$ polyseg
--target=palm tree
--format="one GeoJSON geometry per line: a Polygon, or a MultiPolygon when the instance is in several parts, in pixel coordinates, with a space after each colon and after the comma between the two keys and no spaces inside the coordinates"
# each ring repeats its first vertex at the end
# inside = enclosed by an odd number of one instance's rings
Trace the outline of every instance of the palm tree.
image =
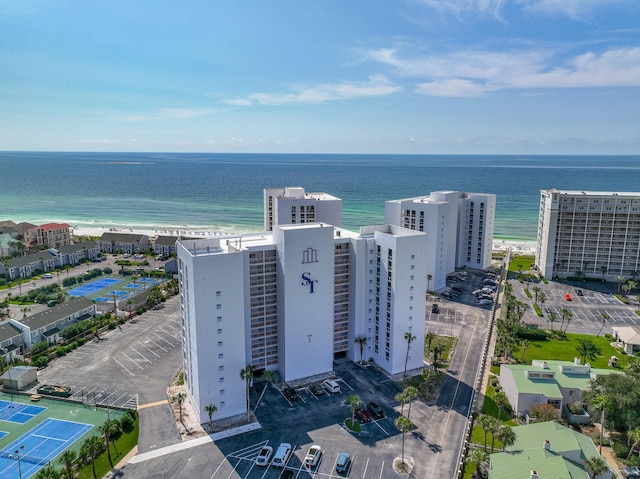
{"type": "Polygon", "coordinates": [[[411,342],[413,342],[416,338],[415,336],[410,333],[412,332],[406,332],[404,336],[404,338],[407,342],[407,349],[406,353],[404,369],[403,380],[406,380],[407,372],[408,359],[411,342]]]}
{"type": "Polygon", "coordinates": [[[601,265],[600,268],[600,270],[602,274],[602,283],[606,282],[605,281],[605,276],[608,270],[606,265],[601,265]]]}
{"type": "Polygon", "coordinates": [[[619,275],[620,276],[616,276],[616,278],[615,278],[618,283],[618,289],[617,293],[620,294],[620,290],[623,283],[624,283],[625,279],[624,277],[619,275]]]}
{"type": "Polygon", "coordinates": [[[597,337],[599,337],[599,333],[600,335],[605,325],[606,321],[610,319],[610,316],[606,313],[602,313],[601,315],[602,321],[602,325],[597,335],[597,337]]]}
{"type": "Polygon", "coordinates": [[[74,464],[78,457],[76,451],[71,449],[66,449],[60,456],[58,461],[64,466],[65,470],[65,477],[68,479],[73,479],[74,475],[74,464]]]}
{"type": "Polygon", "coordinates": [[[498,418],[490,417],[490,421],[489,423],[488,430],[492,433],[491,452],[492,454],[494,451],[494,447],[496,436],[500,429],[502,425],[501,421],[498,418]]]}
{"type": "Polygon", "coordinates": [[[529,340],[525,339],[524,339],[520,341],[520,345],[522,349],[522,352],[521,361],[525,362],[524,361],[525,355],[528,348],[531,344],[529,340]]]}
{"type": "Polygon", "coordinates": [[[275,371],[267,369],[265,369],[262,374],[262,378],[265,382],[265,385],[257,402],[255,407],[254,408],[254,412],[256,411],[259,404],[266,390],[270,384],[272,384],[275,378],[275,371]]]}
{"type": "Polygon", "coordinates": [[[411,406],[413,401],[418,398],[419,393],[418,389],[414,386],[408,385],[410,386],[405,387],[404,391],[403,392],[405,393],[408,405],[409,405],[408,410],[407,418],[409,419],[410,418],[411,406]]]}
{"type": "Polygon", "coordinates": [[[500,391],[495,393],[494,401],[498,407],[498,419],[501,420],[501,413],[503,409],[504,409],[510,404],[508,400],[507,396],[504,392],[500,391]]]}
{"type": "Polygon", "coordinates": [[[573,316],[573,315],[572,311],[564,309],[563,310],[564,315],[563,313],[564,320],[566,320],[566,325],[564,330],[565,334],[567,330],[570,322],[573,316]]]}
{"type": "Polygon", "coordinates": [[[361,398],[357,395],[351,395],[347,397],[346,402],[350,407],[351,405],[351,426],[353,427],[355,423],[355,409],[362,403],[361,398]]]}
{"type": "Polygon", "coordinates": [[[586,364],[587,359],[590,360],[595,360],[597,356],[602,352],[591,340],[578,339],[578,346],[576,346],[576,351],[580,356],[582,360],[582,364],[586,364]]]}
{"type": "Polygon", "coordinates": [[[516,434],[514,430],[509,426],[503,423],[500,427],[496,434],[496,438],[502,442],[503,446],[502,450],[505,451],[506,447],[510,446],[514,444],[516,439],[516,434]]]}
{"type": "Polygon", "coordinates": [[[47,465],[38,471],[34,477],[34,479],[58,479],[61,477],[61,473],[57,470],[51,465],[47,465]]]}
{"type": "Polygon", "coordinates": [[[132,315],[132,311],[133,299],[130,298],[126,300],[126,305],[128,306],[129,314],[129,319],[132,315]]]}
{"type": "Polygon", "coordinates": [[[184,392],[180,392],[171,398],[171,402],[175,404],[178,404],[179,408],[179,419],[181,423],[183,419],[182,412],[182,406],[186,398],[186,394],[184,392]]]}
{"type": "Polygon", "coordinates": [[[534,293],[534,303],[536,306],[538,302],[538,298],[540,291],[541,293],[541,288],[538,286],[534,286],[532,289],[534,293]]]}
{"type": "Polygon", "coordinates": [[[86,439],[83,443],[80,450],[80,456],[87,459],[87,462],[91,462],[92,466],[92,470],[94,479],[97,479],[95,468],[95,460],[102,451],[104,446],[104,444],[101,437],[93,435],[86,439]]]}
{"type": "Polygon", "coordinates": [[[541,291],[538,295],[538,300],[540,304],[540,308],[542,308],[544,304],[547,300],[547,296],[545,292],[543,291],[541,291]]]}
{"type": "Polygon", "coordinates": [[[585,467],[590,473],[590,478],[593,479],[597,476],[606,472],[609,468],[607,463],[605,459],[600,456],[593,456],[585,459],[585,467]]]}
{"type": "Polygon", "coordinates": [[[110,442],[112,435],[112,427],[109,420],[102,424],[98,426],[98,429],[105,441],[106,445],[107,455],[110,466],[113,468],[113,464],[110,452],[110,442]]]}
{"type": "Polygon", "coordinates": [[[437,335],[433,332],[427,332],[425,335],[425,341],[427,345],[426,351],[427,353],[427,358],[431,352],[431,346],[432,342],[436,339],[437,335]]]}
{"type": "Polygon", "coordinates": [[[246,396],[247,418],[247,422],[251,421],[250,420],[250,412],[251,414],[250,405],[250,387],[252,384],[255,367],[251,365],[247,365],[245,368],[241,369],[240,374],[241,379],[245,380],[246,388],[246,396]]]}
{"type": "Polygon", "coordinates": [[[467,456],[465,459],[465,463],[474,464],[476,467],[476,471],[480,477],[485,477],[485,471],[489,464],[489,456],[487,452],[478,448],[474,448],[467,456]]]}
{"type": "Polygon", "coordinates": [[[430,288],[430,281],[432,280],[432,276],[431,274],[427,274],[427,295],[428,295],[430,288]]]}
{"type": "Polygon", "coordinates": [[[590,405],[595,409],[600,411],[600,436],[599,453],[601,454],[602,450],[602,446],[604,434],[605,424],[605,411],[611,406],[611,401],[609,397],[604,395],[597,395],[591,399],[590,405]]]}
{"type": "Polygon", "coordinates": [[[438,369],[441,365],[439,361],[440,357],[440,356],[445,350],[445,345],[441,343],[439,343],[433,346],[433,365],[434,369],[438,369]]]}
{"type": "Polygon", "coordinates": [[[211,403],[206,405],[205,406],[204,408],[207,413],[209,417],[209,430],[212,431],[212,418],[213,414],[217,411],[217,407],[215,404],[211,403]]]}
{"type": "Polygon", "coordinates": [[[484,414],[480,414],[476,419],[476,424],[481,427],[484,433],[484,451],[486,451],[487,445],[487,436],[491,423],[491,416],[484,414]]]}
{"type": "Polygon", "coordinates": [[[553,323],[556,321],[557,315],[556,313],[552,311],[553,312],[548,313],[548,319],[551,325],[551,330],[553,330],[553,323]]]}
{"type": "Polygon", "coordinates": [[[637,287],[637,283],[635,281],[631,280],[629,280],[623,287],[623,288],[625,291],[625,295],[627,295],[629,294],[631,290],[635,289],[637,287]]]}
{"type": "Polygon", "coordinates": [[[413,427],[413,423],[407,418],[403,416],[399,416],[394,422],[396,426],[402,433],[402,448],[401,457],[402,467],[406,469],[404,460],[405,440],[405,434],[410,431],[413,427]]]}
{"type": "Polygon", "coordinates": [[[397,401],[401,404],[401,414],[403,414],[405,403],[406,405],[409,401],[409,397],[405,388],[404,390],[396,394],[395,399],[397,401]]]}
{"type": "Polygon", "coordinates": [[[367,342],[367,338],[363,336],[355,338],[355,342],[358,344],[360,351],[360,362],[362,365],[363,361],[363,357],[364,347],[366,346],[367,342]]]}
{"type": "Polygon", "coordinates": [[[629,451],[627,458],[627,460],[629,460],[632,454],[635,449],[640,443],[640,428],[636,428],[631,431],[628,432],[628,438],[634,441],[629,451]]]}

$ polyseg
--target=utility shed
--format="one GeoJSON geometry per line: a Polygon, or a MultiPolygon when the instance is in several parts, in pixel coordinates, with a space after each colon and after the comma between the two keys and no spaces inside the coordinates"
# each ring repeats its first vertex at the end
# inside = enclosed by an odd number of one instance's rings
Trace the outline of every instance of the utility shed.
{"type": "Polygon", "coordinates": [[[37,382],[37,368],[30,366],[16,366],[8,369],[0,378],[5,389],[18,390],[26,389],[33,383],[37,382]]]}

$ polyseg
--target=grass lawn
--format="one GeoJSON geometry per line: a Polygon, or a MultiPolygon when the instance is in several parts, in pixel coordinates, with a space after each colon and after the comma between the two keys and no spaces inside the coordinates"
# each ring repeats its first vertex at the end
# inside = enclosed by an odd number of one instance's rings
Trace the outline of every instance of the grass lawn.
{"type": "Polygon", "coordinates": [[[514,256],[511,261],[509,265],[509,272],[518,272],[518,267],[522,265],[522,271],[529,271],[531,268],[531,264],[535,263],[535,256],[514,256]]]}
{"type": "MultiPolygon", "coordinates": [[[[110,446],[112,459],[114,466],[128,453],[138,444],[139,426],[138,418],[136,418],[133,429],[129,433],[124,433],[115,441],[115,449],[113,442],[110,446]]],[[[99,478],[104,477],[111,469],[106,451],[96,458],[95,462],[96,476],[99,478]]],[[[78,475],[78,479],[93,479],[92,465],[90,464],[81,468],[78,475]]]]}
{"type": "MultiPolygon", "coordinates": [[[[625,370],[628,363],[628,356],[619,351],[610,345],[611,340],[603,336],[596,337],[592,335],[576,334],[567,333],[567,340],[556,339],[538,340],[529,340],[530,344],[526,351],[523,363],[531,364],[532,360],[558,360],[573,361],[575,357],[578,357],[577,348],[579,339],[588,340],[592,341],[603,353],[594,360],[587,360],[594,368],[625,370]],[[618,368],[610,368],[608,365],[609,358],[615,355],[618,359],[618,368]]],[[[520,359],[522,355],[520,348],[512,356],[520,359]]]]}

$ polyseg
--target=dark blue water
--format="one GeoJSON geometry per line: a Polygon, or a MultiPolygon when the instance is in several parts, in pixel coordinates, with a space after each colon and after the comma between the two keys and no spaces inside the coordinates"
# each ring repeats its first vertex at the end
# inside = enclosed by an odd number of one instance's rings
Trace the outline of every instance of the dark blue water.
{"type": "Polygon", "coordinates": [[[556,156],[416,155],[210,154],[106,153],[54,153],[0,152],[0,219],[31,222],[64,221],[76,226],[88,226],[202,229],[230,231],[260,230],[262,226],[262,191],[264,187],[303,186],[308,192],[321,191],[343,198],[345,228],[356,230],[361,225],[382,223],[384,215],[384,201],[427,194],[437,190],[455,190],[497,194],[497,210],[495,232],[496,238],[534,240],[536,233],[540,190],[550,188],[605,191],[640,191],[640,156],[556,156]]]}

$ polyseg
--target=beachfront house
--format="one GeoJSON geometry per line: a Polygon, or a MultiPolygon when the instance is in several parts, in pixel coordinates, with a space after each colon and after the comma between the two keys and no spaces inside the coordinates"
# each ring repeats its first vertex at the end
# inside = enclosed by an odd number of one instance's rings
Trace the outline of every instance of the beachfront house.
{"type": "Polygon", "coordinates": [[[95,304],[91,300],[84,297],[75,297],[63,303],[47,309],[23,319],[20,322],[23,328],[26,346],[29,350],[35,342],[44,341],[51,345],[55,344],[60,338],[60,333],[64,328],[73,323],[95,317],[96,313],[96,309],[95,304]]]}
{"type": "Polygon", "coordinates": [[[50,249],[10,259],[5,267],[4,263],[0,263],[0,274],[5,275],[8,273],[9,280],[13,280],[17,278],[28,278],[38,272],[46,272],[55,270],[56,266],[59,266],[58,253],[55,249],[50,249]]]}
{"type": "Polygon", "coordinates": [[[92,259],[98,257],[100,253],[100,249],[97,243],[91,240],[82,242],[61,247],[57,250],[59,257],[59,266],[72,265],[76,265],[83,261],[92,259]]]}
{"type": "Polygon", "coordinates": [[[111,253],[121,252],[131,254],[138,252],[147,250],[149,247],[149,237],[143,234],[111,232],[104,232],[99,240],[99,247],[101,252],[113,254],[111,253]]]}
{"type": "Polygon", "coordinates": [[[30,246],[36,246],[34,245],[45,246],[51,248],[59,248],[71,244],[71,236],[69,224],[64,223],[48,223],[26,230],[24,234],[24,242],[30,246]]]}
{"type": "Polygon", "coordinates": [[[22,358],[24,340],[23,331],[19,324],[14,320],[10,319],[0,322],[0,356],[4,358],[7,363],[9,363],[17,357],[22,358]]]}
{"type": "Polygon", "coordinates": [[[582,365],[577,357],[574,362],[568,361],[546,360],[548,361],[534,360],[531,365],[514,365],[504,364],[500,366],[499,382],[515,413],[520,417],[526,417],[534,405],[549,404],[556,408],[559,416],[564,406],[571,403],[582,402],[583,392],[588,389],[590,380],[600,375],[616,373],[616,370],[592,368],[589,364],[582,365]]]}
{"type": "Polygon", "coordinates": [[[176,243],[179,237],[173,236],[162,235],[157,237],[153,247],[155,255],[156,254],[167,256],[167,257],[176,252],[176,243]]]}
{"type": "MultiPolygon", "coordinates": [[[[547,479],[592,477],[588,472],[585,464],[587,459],[600,456],[593,442],[588,436],[552,421],[512,427],[516,437],[514,444],[505,448],[505,452],[490,454],[489,472],[488,479],[547,479]]],[[[614,475],[609,468],[605,473],[595,476],[595,479],[611,479],[614,475]]]]}

